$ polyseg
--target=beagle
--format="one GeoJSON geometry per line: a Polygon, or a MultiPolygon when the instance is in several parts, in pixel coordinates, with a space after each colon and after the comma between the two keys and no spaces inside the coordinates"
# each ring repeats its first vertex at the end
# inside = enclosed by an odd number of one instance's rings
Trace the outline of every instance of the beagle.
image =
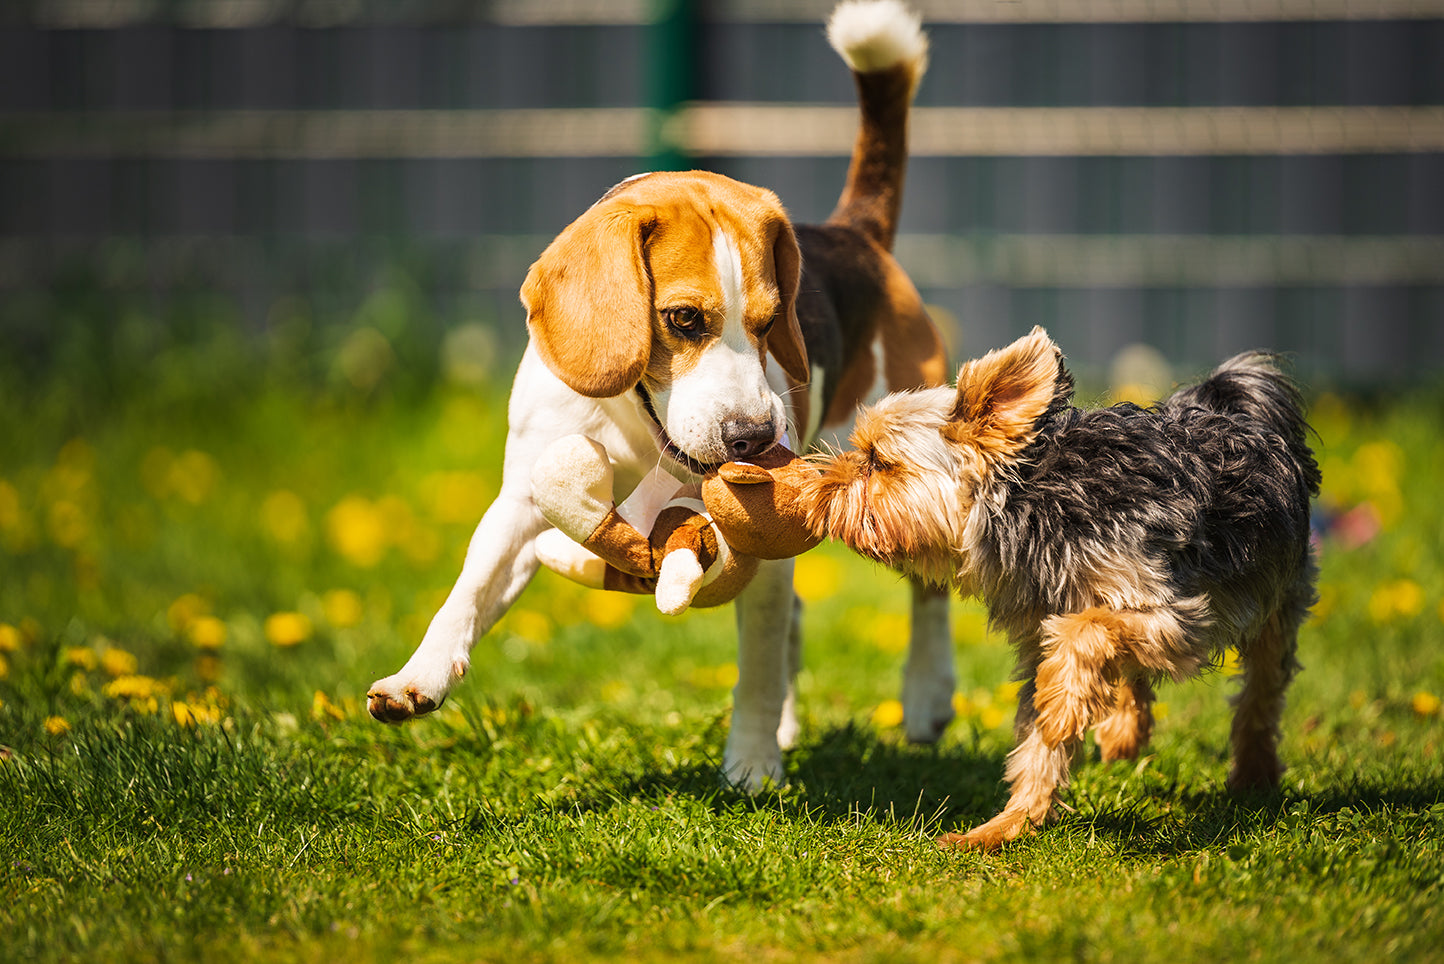
{"type": "MultiPolygon", "coordinates": [[[[459,579],[404,668],[369,688],[369,712],[380,721],[396,722],[435,710],[470,665],[472,648],[509,607],[539,568],[534,542],[547,525],[532,500],[529,476],[539,454],[558,437],[581,432],[604,445],[614,462],[617,491],[624,494],[659,464],[684,482],[723,461],[756,456],[784,438],[810,445],[822,430],[842,439],[859,404],[884,392],[942,385],[947,375],[943,346],[912,283],[891,255],[906,165],[906,130],[911,97],[926,67],[927,41],[917,18],[897,0],[853,0],[838,6],[828,24],[828,39],[854,73],[862,120],[846,182],[834,214],[822,225],[794,227],[774,193],[707,172],[642,174],[620,183],[559,234],[531,268],[521,289],[530,335],[510,396],[502,487],[475,531],[459,579]]],[[[792,559],[766,562],[737,599],[739,653],[732,725],[724,757],[724,778],[751,791],[783,778],[781,750],[796,736],[792,684],[800,659],[799,604],[792,588],[792,559]]],[[[913,621],[903,693],[907,734],[916,741],[934,741],[952,718],[953,668],[946,593],[919,583],[913,587],[913,621]]]]}

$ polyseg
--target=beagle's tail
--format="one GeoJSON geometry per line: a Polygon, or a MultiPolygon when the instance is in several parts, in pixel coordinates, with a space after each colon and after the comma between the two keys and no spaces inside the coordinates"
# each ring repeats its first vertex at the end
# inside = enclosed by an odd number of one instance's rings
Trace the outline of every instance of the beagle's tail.
{"type": "Polygon", "coordinates": [[[898,0],[844,0],[834,11],[827,25],[828,41],[853,71],[862,118],[844,190],[828,223],[848,226],[860,231],[888,251],[892,250],[901,204],[907,157],[907,124],[912,97],[927,67],[928,41],[917,16],[898,0]]]}

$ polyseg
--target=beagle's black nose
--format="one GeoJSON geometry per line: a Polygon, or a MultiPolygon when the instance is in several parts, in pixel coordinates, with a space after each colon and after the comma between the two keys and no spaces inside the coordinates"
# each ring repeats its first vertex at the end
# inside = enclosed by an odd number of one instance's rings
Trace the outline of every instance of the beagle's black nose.
{"type": "Polygon", "coordinates": [[[768,450],[777,440],[776,427],[774,422],[770,417],[765,419],[736,419],[723,422],[721,428],[721,436],[731,459],[743,460],[755,457],[768,450]]]}

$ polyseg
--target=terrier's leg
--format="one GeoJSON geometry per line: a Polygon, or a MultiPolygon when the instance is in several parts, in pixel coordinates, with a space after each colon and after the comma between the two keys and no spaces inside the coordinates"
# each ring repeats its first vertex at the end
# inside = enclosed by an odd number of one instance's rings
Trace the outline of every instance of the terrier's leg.
{"type": "Polygon", "coordinates": [[[1155,695],[1148,680],[1143,675],[1134,675],[1119,681],[1115,689],[1115,704],[1112,713],[1093,729],[1104,762],[1135,758],[1150,739],[1154,721],[1151,708],[1155,695]]]}
{"type": "Polygon", "coordinates": [[[1044,822],[1049,817],[1056,792],[1067,785],[1071,758],[1079,741],[1075,737],[1049,746],[1038,727],[1033,682],[1029,681],[1021,691],[1015,731],[1019,738],[1016,746],[1007,759],[1005,777],[1011,788],[1011,795],[1003,810],[990,820],[965,834],[946,834],[936,842],[941,846],[963,849],[994,850],[1044,822]]]}
{"type": "Polygon", "coordinates": [[[1298,627],[1302,617],[1282,609],[1269,618],[1259,635],[1240,647],[1240,659],[1243,669],[1243,688],[1232,701],[1235,709],[1231,735],[1233,762],[1227,785],[1233,791],[1269,789],[1277,786],[1284,768],[1278,757],[1279,723],[1284,705],[1286,687],[1299,667],[1295,657],[1298,627]]]}

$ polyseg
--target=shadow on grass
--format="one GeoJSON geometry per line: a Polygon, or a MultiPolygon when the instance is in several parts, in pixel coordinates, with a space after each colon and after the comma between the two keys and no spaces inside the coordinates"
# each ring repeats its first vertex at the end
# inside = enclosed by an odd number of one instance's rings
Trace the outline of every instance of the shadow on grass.
{"type": "Polygon", "coordinates": [[[1286,835],[1301,827],[1344,829],[1376,819],[1397,830],[1410,821],[1400,816],[1414,814],[1437,829],[1444,821],[1444,778],[1424,778],[1401,782],[1361,780],[1315,792],[1292,790],[1264,791],[1236,794],[1217,788],[1194,791],[1177,790],[1168,795],[1172,804],[1166,814],[1156,812],[1159,796],[1141,788],[1131,800],[1064,819],[1091,836],[1111,841],[1124,856],[1153,859],[1237,845],[1271,833],[1286,835]]]}
{"type": "Polygon", "coordinates": [[[746,810],[769,810],[819,823],[853,822],[861,816],[913,825],[920,832],[935,834],[951,829],[958,821],[984,818],[999,808],[1007,795],[1002,784],[1003,754],[952,740],[943,745],[917,745],[852,724],[825,729],[787,754],[788,785],[753,795],[723,784],[720,759],[695,759],[672,766],[651,768],[604,783],[598,791],[557,804],[569,810],[595,811],[613,808],[619,800],[657,800],[685,795],[718,813],[746,810]]]}

